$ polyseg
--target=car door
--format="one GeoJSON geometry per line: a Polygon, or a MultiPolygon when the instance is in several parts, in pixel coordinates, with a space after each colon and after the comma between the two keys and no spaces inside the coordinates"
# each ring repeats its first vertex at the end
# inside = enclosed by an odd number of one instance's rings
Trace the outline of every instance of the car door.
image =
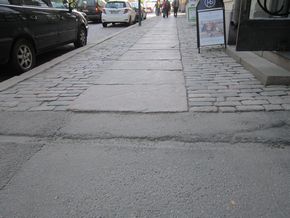
{"type": "Polygon", "coordinates": [[[131,17],[131,19],[134,23],[136,20],[136,12],[135,11],[129,2],[126,2],[126,7],[129,8],[130,15],[131,17]]]}
{"type": "Polygon", "coordinates": [[[72,42],[76,40],[78,27],[76,26],[78,25],[77,21],[77,17],[73,12],[69,12],[69,10],[67,9],[58,9],[59,24],[58,35],[59,43],[61,43],[72,42]]]}
{"type": "Polygon", "coordinates": [[[45,1],[41,0],[23,0],[23,6],[22,8],[28,22],[28,28],[30,33],[33,37],[35,41],[36,49],[39,52],[53,46],[57,45],[58,22],[59,19],[54,9],[51,8],[45,1]]]}
{"type": "Polygon", "coordinates": [[[10,52],[13,43],[14,37],[18,35],[22,30],[18,27],[24,25],[23,20],[22,18],[21,20],[21,8],[15,4],[14,5],[12,1],[5,0],[7,1],[1,0],[3,1],[0,0],[0,52],[0,63],[5,63],[9,60],[10,52]],[[6,31],[1,31],[4,30],[6,31]]]}

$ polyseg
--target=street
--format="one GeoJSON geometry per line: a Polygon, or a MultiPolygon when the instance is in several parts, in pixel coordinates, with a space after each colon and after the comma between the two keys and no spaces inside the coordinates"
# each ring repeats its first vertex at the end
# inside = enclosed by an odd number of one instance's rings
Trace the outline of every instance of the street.
{"type": "Polygon", "coordinates": [[[17,78],[0,82],[0,218],[29,217],[77,217],[167,218],[218,217],[263,217],[288,218],[290,213],[290,87],[286,85],[263,86],[251,73],[225,53],[224,48],[220,46],[205,48],[198,54],[195,28],[187,20],[185,14],[178,14],[177,18],[152,17],[139,26],[102,28],[100,24],[90,24],[95,31],[90,31],[88,47],[66,53],[63,59],[59,57],[47,62],[45,69],[41,66],[17,78]],[[101,38],[116,33],[122,31],[97,44],[101,38]]]}

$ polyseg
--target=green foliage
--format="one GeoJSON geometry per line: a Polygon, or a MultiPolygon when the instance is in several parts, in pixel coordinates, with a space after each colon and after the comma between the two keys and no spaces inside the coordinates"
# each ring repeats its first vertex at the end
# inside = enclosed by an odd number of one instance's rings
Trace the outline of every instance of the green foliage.
{"type": "Polygon", "coordinates": [[[71,5],[74,9],[75,8],[77,3],[77,0],[68,0],[68,1],[71,5]]]}

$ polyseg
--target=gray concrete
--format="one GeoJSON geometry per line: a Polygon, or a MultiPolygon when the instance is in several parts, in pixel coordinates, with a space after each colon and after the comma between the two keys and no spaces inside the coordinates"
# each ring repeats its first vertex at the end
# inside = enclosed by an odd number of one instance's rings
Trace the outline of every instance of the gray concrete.
{"type": "MultiPolygon", "coordinates": [[[[157,112],[183,112],[188,110],[187,103],[187,99],[182,72],[182,65],[179,50],[175,51],[177,59],[172,59],[172,53],[167,54],[168,48],[172,48],[173,43],[178,48],[179,43],[176,29],[172,28],[168,28],[159,33],[150,34],[153,32],[148,32],[145,36],[148,41],[151,37],[151,44],[145,43],[139,40],[130,48],[124,59],[121,58],[107,67],[102,76],[96,80],[95,85],[91,87],[87,90],[69,106],[69,110],[75,111],[96,112],[101,112],[105,111],[114,112],[136,112],[140,113],[157,112]],[[149,48],[154,53],[153,49],[158,49],[161,53],[159,55],[171,58],[171,59],[160,59],[154,60],[150,59],[128,58],[128,55],[135,57],[136,49],[142,51],[149,48]],[[155,43],[151,36],[163,36],[164,33],[174,37],[169,40],[167,39],[160,43],[155,43]]],[[[174,28],[174,23],[171,22],[174,28]]]]}
{"type": "Polygon", "coordinates": [[[139,50],[151,50],[168,49],[173,49],[177,50],[178,48],[178,42],[174,42],[176,43],[168,43],[152,44],[149,46],[146,44],[137,44],[132,47],[132,49],[139,50]]]}
{"type": "Polygon", "coordinates": [[[147,61],[146,60],[144,61],[141,60],[137,62],[135,61],[118,61],[114,62],[111,66],[108,67],[108,69],[123,70],[174,70],[172,71],[182,70],[182,66],[181,61],[169,60],[165,60],[161,62],[159,61],[151,61],[153,60],[147,61]]]}
{"type": "Polygon", "coordinates": [[[247,69],[253,73],[264,85],[290,85],[290,71],[287,70],[261,57],[251,52],[239,52],[235,51],[235,48],[229,46],[226,50],[228,54],[232,56],[234,58],[240,63],[247,69]]]}
{"type": "Polygon", "coordinates": [[[153,112],[180,112],[187,111],[186,90],[181,84],[168,84],[163,85],[100,85],[91,87],[74,102],[68,109],[74,111],[96,112],[100,111],[102,112],[106,111],[113,112],[153,112]]]}
{"type": "Polygon", "coordinates": [[[152,50],[146,49],[148,50],[130,50],[123,55],[121,56],[119,60],[161,60],[180,60],[181,58],[180,53],[175,50],[166,50],[166,52],[163,51],[165,50],[152,50]]]}
{"type": "Polygon", "coordinates": [[[267,148],[260,144],[194,143],[181,143],[169,141],[159,142],[107,140],[109,141],[88,141],[84,142],[62,141],[47,143],[45,147],[28,161],[9,183],[7,187],[0,192],[0,207],[2,217],[103,217],[208,217],[287,217],[290,212],[289,199],[289,169],[289,148],[279,149],[267,148]]]}
{"type": "Polygon", "coordinates": [[[106,85],[111,84],[109,85],[118,84],[132,84],[130,85],[145,84],[184,84],[184,78],[182,72],[183,71],[179,71],[149,70],[137,70],[139,71],[133,70],[107,70],[95,83],[96,85],[103,84],[101,85],[106,85]]]}

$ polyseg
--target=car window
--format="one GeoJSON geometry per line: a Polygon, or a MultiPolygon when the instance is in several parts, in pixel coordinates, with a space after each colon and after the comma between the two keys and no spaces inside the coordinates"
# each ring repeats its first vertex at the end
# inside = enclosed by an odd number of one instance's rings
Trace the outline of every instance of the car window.
{"type": "Polygon", "coordinates": [[[131,6],[135,8],[138,8],[138,2],[131,2],[131,6]]]}
{"type": "Polygon", "coordinates": [[[126,3],[124,2],[109,2],[106,4],[106,8],[125,8],[126,7],[126,3]]]}
{"type": "Polygon", "coordinates": [[[66,7],[63,2],[63,0],[52,0],[51,3],[53,8],[66,8],[66,7]]]}
{"type": "Polygon", "coordinates": [[[85,4],[83,3],[86,2],[86,5],[89,6],[95,6],[95,2],[98,0],[80,0],[77,2],[77,6],[80,7],[81,7],[85,4]]]}
{"type": "Polygon", "coordinates": [[[23,0],[23,5],[32,6],[45,7],[49,7],[47,3],[45,1],[39,0],[23,0]]]}
{"type": "Polygon", "coordinates": [[[9,4],[11,3],[7,0],[0,0],[0,4],[9,4]]]}
{"type": "Polygon", "coordinates": [[[22,1],[21,3],[21,0],[0,0],[0,4],[11,5],[9,4],[14,5],[21,5],[22,1]]]}

